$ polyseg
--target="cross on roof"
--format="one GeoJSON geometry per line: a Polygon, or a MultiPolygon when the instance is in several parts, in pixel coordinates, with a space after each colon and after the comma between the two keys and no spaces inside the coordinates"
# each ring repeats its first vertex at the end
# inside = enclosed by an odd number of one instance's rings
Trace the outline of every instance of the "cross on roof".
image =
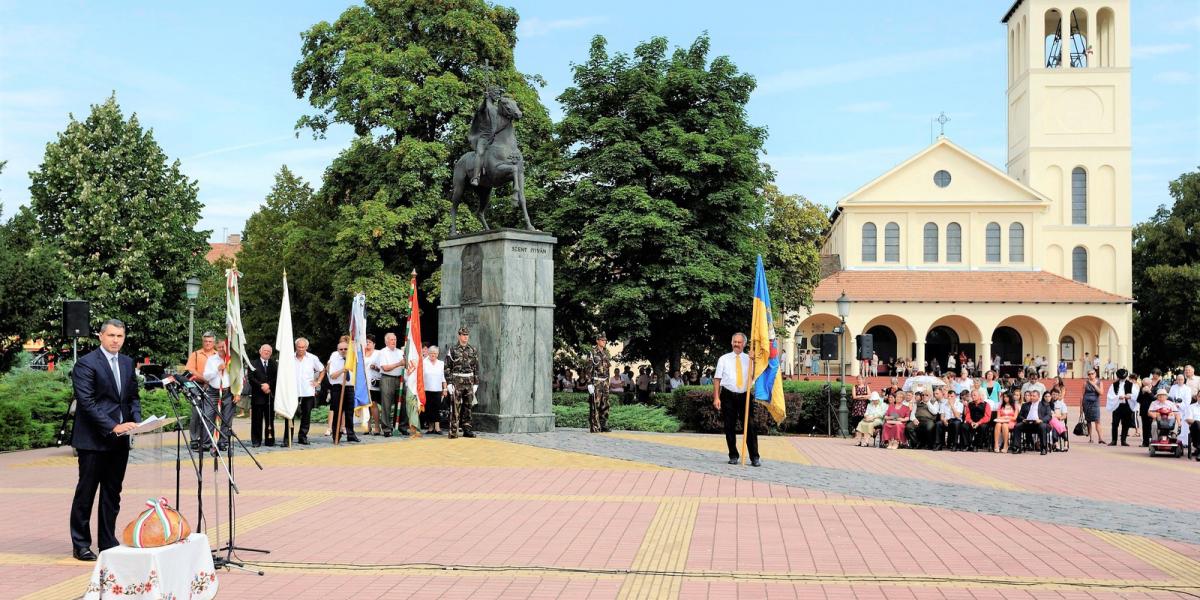
{"type": "Polygon", "coordinates": [[[939,114],[936,120],[940,127],[940,131],[939,136],[944,137],[945,124],[951,120],[950,118],[945,115],[944,111],[939,114]]]}

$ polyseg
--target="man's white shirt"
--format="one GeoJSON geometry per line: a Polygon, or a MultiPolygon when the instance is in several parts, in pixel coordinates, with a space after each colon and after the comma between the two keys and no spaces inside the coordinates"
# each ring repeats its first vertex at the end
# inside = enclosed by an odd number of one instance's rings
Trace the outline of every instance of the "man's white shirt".
{"type": "Polygon", "coordinates": [[[751,376],[749,365],[749,357],[747,353],[743,352],[737,354],[730,352],[720,357],[717,363],[713,378],[721,381],[720,386],[734,393],[745,393],[751,376]],[[735,359],[742,364],[742,385],[738,386],[735,359]]]}

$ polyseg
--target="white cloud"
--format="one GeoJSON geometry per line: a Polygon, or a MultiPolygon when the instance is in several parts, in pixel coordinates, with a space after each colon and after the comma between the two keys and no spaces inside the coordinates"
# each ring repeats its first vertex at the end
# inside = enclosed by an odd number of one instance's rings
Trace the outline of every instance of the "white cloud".
{"type": "Polygon", "coordinates": [[[864,101],[843,105],[838,108],[838,111],[852,113],[873,113],[885,111],[890,107],[890,103],[886,101],[864,101]]]}
{"type": "Polygon", "coordinates": [[[1134,46],[1131,51],[1131,56],[1135,59],[1139,59],[1173,54],[1185,51],[1191,48],[1191,44],[1185,43],[1166,43],[1162,44],[1142,45],[1134,46]]]}
{"type": "Polygon", "coordinates": [[[522,39],[548,35],[557,31],[577,29],[606,22],[607,18],[592,16],[558,19],[543,19],[536,17],[522,19],[518,25],[518,37],[522,39]]]}
{"type": "Polygon", "coordinates": [[[1175,70],[1173,71],[1164,71],[1154,75],[1153,81],[1157,83],[1172,84],[1186,84],[1191,83],[1194,79],[1194,75],[1189,71],[1175,70]]]}
{"type": "Polygon", "coordinates": [[[183,160],[189,160],[202,158],[219,155],[242,150],[252,148],[268,145],[293,138],[293,135],[285,135],[263,140],[219,148],[200,152],[196,154],[183,158],[183,160]]]}
{"type": "Polygon", "coordinates": [[[934,67],[968,60],[981,55],[997,52],[998,43],[987,42],[954,47],[878,56],[829,65],[789,70],[763,77],[757,91],[764,93],[786,92],[800,89],[850,83],[867,79],[916,71],[925,71],[934,67]]]}

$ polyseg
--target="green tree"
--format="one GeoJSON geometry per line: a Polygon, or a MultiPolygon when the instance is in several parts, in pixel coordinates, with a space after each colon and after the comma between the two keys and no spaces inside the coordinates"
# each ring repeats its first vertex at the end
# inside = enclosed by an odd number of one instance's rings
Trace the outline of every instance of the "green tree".
{"type": "Polygon", "coordinates": [[[637,46],[632,55],[608,53],[604,37],[594,37],[587,62],[574,66],[574,84],[559,97],[566,115],[558,127],[558,142],[565,151],[564,174],[555,187],[556,206],[549,216],[549,227],[559,239],[556,273],[556,327],[560,345],[573,347],[589,343],[592,331],[602,329],[625,342],[625,356],[677,367],[682,353],[703,361],[705,352],[723,347],[732,331],[745,328],[750,316],[755,254],[767,252],[763,190],[771,175],[759,159],[767,131],[748,122],[745,108],[756,82],[724,56],[709,61],[709,40],[706,35],[668,55],[668,41],[660,36],[637,46]]]}
{"type": "Polygon", "coordinates": [[[1200,362],[1200,339],[1195,332],[1200,330],[1200,170],[1182,174],[1168,185],[1174,202],[1172,207],[1161,206],[1150,220],[1133,227],[1133,265],[1135,368],[1143,372],[1154,367],[1164,368],[1200,362]]]}
{"type": "Polygon", "coordinates": [[[89,300],[95,321],[117,317],[129,325],[126,352],[136,357],[175,358],[187,342],[187,305],[184,280],[190,275],[204,273],[208,231],[196,231],[201,205],[197,198],[197,184],[181,174],[179,161],[170,162],[150,130],[144,130],[136,115],[125,119],[114,95],[100,105],[93,105],[87,118],[78,122],[72,115],[66,129],[47,145],[42,164],[31,174],[31,206],[41,243],[50,248],[65,271],[67,295],[89,300]]]}
{"type": "MultiPolygon", "coordinates": [[[[26,339],[47,332],[46,323],[51,320],[59,303],[63,298],[65,275],[53,252],[38,243],[35,235],[36,221],[28,208],[21,208],[14,217],[0,227],[0,372],[8,370],[26,339]]],[[[1,173],[7,161],[0,161],[1,173]]]]}
{"type": "MultiPolygon", "coordinates": [[[[474,110],[488,85],[499,84],[519,103],[524,117],[516,125],[527,167],[527,195],[532,214],[537,214],[544,197],[537,183],[552,162],[551,123],[534,87],[540,80],[517,72],[513,57],[518,17],[515,11],[479,0],[367,0],[364,5],[347,8],[334,23],[320,22],[302,34],[301,58],[293,70],[293,88],[298,98],[306,98],[318,112],[301,117],[296,126],[321,137],[332,123],[349,124],[359,137],[328,168],[315,202],[332,222],[327,232],[312,228],[307,233],[325,241],[333,294],[323,300],[327,318],[344,319],[352,293],[362,291],[367,294],[369,321],[373,327],[395,327],[406,315],[410,273],[416,269],[426,301],[438,292],[439,244],[447,235],[452,164],[467,150],[466,135],[474,110]]],[[[461,210],[459,228],[469,230],[475,218],[461,210]]],[[[497,200],[496,209],[512,210],[497,200]]],[[[296,239],[296,246],[312,243],[296,239]]],[[[436,332],[431,319],[427,330],[436,332]]],[[[497,197],[510,191],[497,189],[497,197]]]]}
{"type": "Polygon", "coordinates": [[[829,226],[828,214],[825,208],[812,202],[800,195],[783,194],[774,184],[767,184],[762,192],[766,211],[763,227],[767,240],[767,252],[764,258],[778,326],[795,325],[802,317],[801,312],[811,307],[813,290],[819,282],[820,270],[820,244],[829,226]]]}

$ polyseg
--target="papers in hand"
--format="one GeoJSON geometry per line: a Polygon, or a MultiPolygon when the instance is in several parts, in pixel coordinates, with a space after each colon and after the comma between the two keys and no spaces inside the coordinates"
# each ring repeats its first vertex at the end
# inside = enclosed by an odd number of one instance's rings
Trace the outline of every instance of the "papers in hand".
{"type": "Polygon", "coordinates": [[[134,435],[149,432],[160,428],[174,422],[174,418],[168,419],[165,417],[152,415],[141,422],[135,428],[120,435],[134,435]]]}

